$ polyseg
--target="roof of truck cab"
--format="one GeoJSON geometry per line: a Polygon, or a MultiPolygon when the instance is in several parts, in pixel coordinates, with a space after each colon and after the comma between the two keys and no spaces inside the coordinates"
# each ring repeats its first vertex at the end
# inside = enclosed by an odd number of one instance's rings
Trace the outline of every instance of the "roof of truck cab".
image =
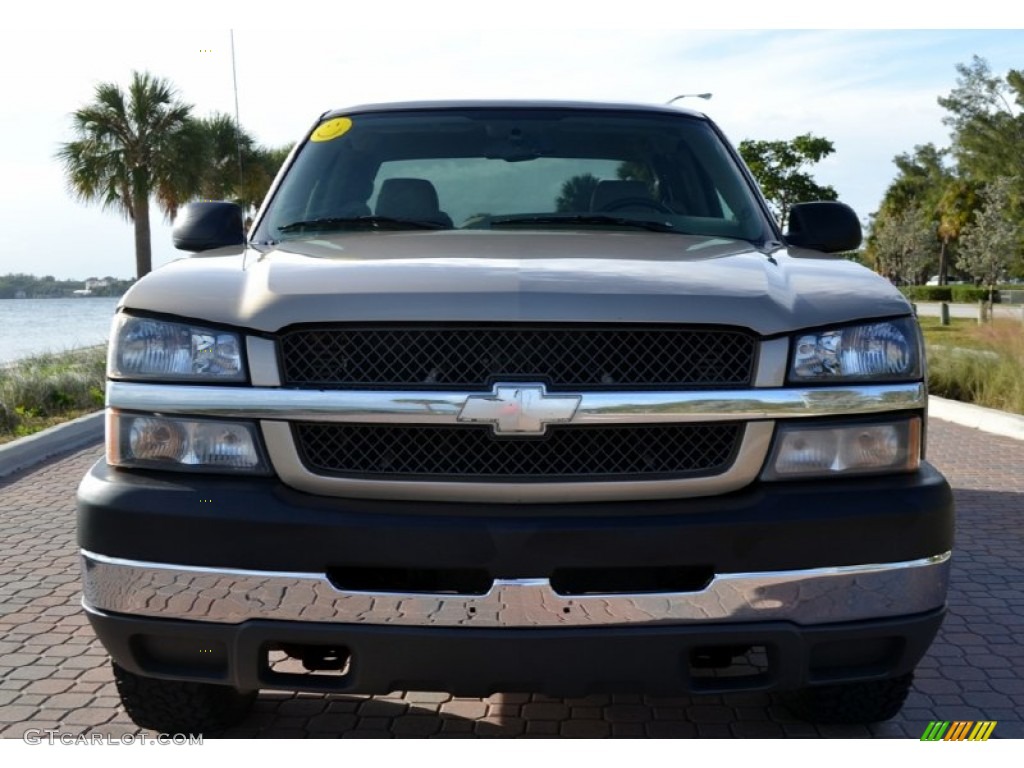
{"type": "Polygon", "coordinates": [[[460,109],[551,109],[593,111],[619,111],[646,112],[677,115],[683,114],[691,117],[706,118],[703,113],[683,107],[668,105],[614,102],[540,100],[441,100],[437,101],[414,101],[355,105],[350,107],[329,110],[322,115],[320,119],[347,116],[363,113],[368,113],[460,109]]]}

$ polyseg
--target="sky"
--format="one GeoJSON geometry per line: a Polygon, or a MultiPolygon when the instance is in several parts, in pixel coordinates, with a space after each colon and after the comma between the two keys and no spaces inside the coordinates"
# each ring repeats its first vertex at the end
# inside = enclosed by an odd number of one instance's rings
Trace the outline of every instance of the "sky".
{"type": "MultiPolygon", "coordinates": [[[[408,16],[382,5],[373,17],[358,18],[314,6],[298,26],[294,17],[275,30],[246,26],[250,16],[198,15],[210,28],[189,28],[188,13],[165,12],[163,18],[130,17],[140,28],[124,29],[113,23],[76,24],[63,15],[67,28],[18,29],[6,35],[0,58],[0,228],[0,273],[17,272],[81,279],[92,276],[132,277],[134,270],[133,229],[120,214],[75,200],[67,191],[62,168],[54,156],[61,143],[74,139],[69,113],[90,101],[98,82],[127,83],[134,68],[169,79],[198,116],[234,110],[229,26],[234,28],[240,122],[262,144],[274,146],[298,140],[324,110],[369,102],[455,98],[553,98],[662,103],[680,93],[713,92],[711,101],[688,99],[681,103],[708,113],[735,145],[744,139],[788,139],[807,131],[833,140],[836,152],[815,168],[817,181],[833,185],[866,223],[894,175],[893,156],[929,141],[945,147],[950,142],[936,98],[955,87],[955,65],[976,54],[987,59],[995,73],[1024,68],[1024,30],[685,29],[688,3],[665,4],[663,14],[622,15],[629,5],[615,4],[617,15],[599,14],[602,4],[591,4],[583,26],[563,10],[540,23],[530,4],[501,6],[488,18],[480,5],[460,5],[461,15],[408,16]],[[437,23],[439,18],[471,19],[476,27],[437,23]]],[[[155,205],[151,213],[154,267],[185,255],[171,247],[170,226],[155,205]]],[[[713,27],[730,21],[707,17],[696,20],[713,27]]],[[[869,2],[858,6],[869,13],[886,6],[869,2]]],[[[896,24],[900,18],[879,13],[875,18],[896,24]]],[[[836,21],[809,19],[828,27],[836,21]]],[[[809,21],[795,13],[792,23],[809,21]]]]}

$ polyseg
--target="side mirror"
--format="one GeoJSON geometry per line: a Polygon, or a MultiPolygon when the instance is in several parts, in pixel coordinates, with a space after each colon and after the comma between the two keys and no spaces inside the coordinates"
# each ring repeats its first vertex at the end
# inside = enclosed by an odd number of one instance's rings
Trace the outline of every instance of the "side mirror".
{"type": "Polygon", "coordinates": [[[785,236],[789,245],[832,253],[856,250],[862,242],[862,235],[860,223],[852,209],[843,203],[820,201],[796,204],[790,208],[789,219],[789,228],[785,236]]]}
{"type": "Polygon", "coordinates": [[[244,244],[245,238],[242,207],[234,203],[224,202],[199,202],[186,205],[179,211],[174,223],[172,234],[173,243],[177,249],[195,252],[200,252],[222,247],[244,244]]]}

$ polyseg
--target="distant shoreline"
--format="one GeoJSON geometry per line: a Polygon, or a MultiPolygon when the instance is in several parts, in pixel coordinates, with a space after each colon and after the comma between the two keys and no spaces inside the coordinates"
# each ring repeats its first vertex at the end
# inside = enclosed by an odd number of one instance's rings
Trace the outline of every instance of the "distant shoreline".
{"type": "Polygon", "coordinates": [[[116,296],[91,296],[87,297],[53,297],[49,300],[30,298],[20,300],[0,301],[0,362],[12,362],[37,354],[62,351],[101,343],[109,337],[111,323],[117,307],[124,299],[116,296]]]}
{"type": "Polygon", "coordinates": [[[0,297],[0,301],[18,301],[31,300],[54,299],[101,299],[120,298],[124,296],[124,293],[108,295],[101,294],[81,295],[63,295],[57,296],[53,295],[41,296],[9,297],[0,297]]]}

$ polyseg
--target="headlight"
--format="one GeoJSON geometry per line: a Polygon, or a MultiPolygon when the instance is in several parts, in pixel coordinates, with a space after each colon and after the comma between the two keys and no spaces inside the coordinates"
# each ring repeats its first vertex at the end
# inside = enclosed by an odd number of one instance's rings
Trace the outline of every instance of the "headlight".
{"type": "Polygon", "coordinates": [[[791,381],[817,381],[830,382],[855,379],[890,380],[914,380],[922,377],[922,360],[920,339],[916,324],[910,317],[904,319],[803,333],[794,338],[789,377],[791,381]]]}
{"type": "Polygon", "coordinates": [[[888,423],[867,423],[838,425],[816,425],[784,424],[779,426],[772,453],[762,477],[766,480],[800,479],[851,474],[869,474],[910,471],[917,469],[920,463],[920,418],[916,417],[888,423]]]}
{"type": "Polygon", "coordinates": [[[246,375],[241,351],[242,345],[239,334],[186,324],[133,316],[121,313],[114,318],[108,360],[108,375],[113,378],[138,379],[167,379],[228,382],[245,381],[246,375]]]}
{"type": "Polygon", "coordinates": [[[254,425],[246,422],[205,420],[122,413],[108,410],[108,464],[119,466],[187,471],[238,472],[266,474],[268,470],[254,425]]]}

